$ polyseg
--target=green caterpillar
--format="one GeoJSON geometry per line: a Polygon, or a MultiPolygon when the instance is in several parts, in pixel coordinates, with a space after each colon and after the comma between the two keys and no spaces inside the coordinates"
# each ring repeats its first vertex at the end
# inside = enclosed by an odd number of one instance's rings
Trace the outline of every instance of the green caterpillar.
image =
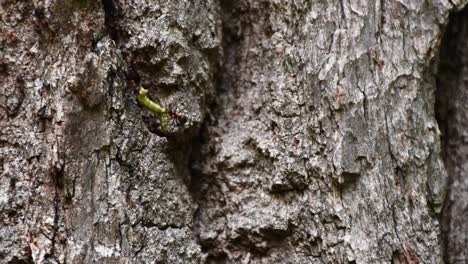
{"type": "Polygon", "coordinates": [[[168,115],[166,109],[162,107],[156,103],[150,100],[147,96],[148,90],[141,87],[138,94],[137,99],[139,103],[148,109],[152,112],[158,114],[160,119],[161,127],[162,131],[167,131],[168,127],[168,115]]]}

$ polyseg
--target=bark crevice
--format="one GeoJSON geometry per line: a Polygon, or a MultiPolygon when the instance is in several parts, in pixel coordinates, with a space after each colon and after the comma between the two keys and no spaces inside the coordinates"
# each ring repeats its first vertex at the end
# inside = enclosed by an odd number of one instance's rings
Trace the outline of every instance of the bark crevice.
{"type": "Polygon", "coordinates": [[[468,169],[468,135],[467,131],[468,123],[468,83],[466,79],[468,72],[468,7],[464,10],[451,14],[441,45],[439,58],[435,107],[436,116],[441,134],[441,153],[448,176],[447,192],[441,217],[441,223],[442,243],[445,263],[465,263],[468,259],[468,169]]]}
{"type": "Polygon", "coordinates": [[[102,2],[104,13],[104,23],[106,27],[107,32],[111,38],[113,40],[117,42],[119,39],[119,33],[117,27],[117,23],[116,19],[117,13],[117,8],[115,3],[114,0],[102,0],[102,2]]]}
{"type": "Polygon", "coordinates": [[[232,88],[232,73],[236,71],[230,68],[235,64],[236,51],[239,47],[239,37],[236,33],[239,29],[233,21],[232,14],[228,14],[233,10],[234,4],[229,1],[222,0],[220,3],[220,12],[223,18],[222,23],[222,40],[219,53],[222,54],[219,59],[220,65],[220,69],[219,74],[215,80],[215,94],[208,108],[208,114],[201,126],[201,130],[193,140],[190,164],[191,184],[190,191],[195,203],[197,204],[197,209],[194,214],[194,227],[198,242],[201,247],[202,252],[206,254],[205,263],[224,263],[228,258],[227,252],[216,250],[218,246],[215,240],[200,238],[200,229],[207,221],[202,219],[200,213],[200,208],[205,207],[209,190],[206,186],[210,186],[217,190],[221,189],[215,177],[209,177],[204,173],[206,165],[207,145],[209,149],[210,141],[214,139],[214,135],[222,136],[222,131],[214,127],[218,125],[219,117],[229,98],[226,94],[232,88]]]}

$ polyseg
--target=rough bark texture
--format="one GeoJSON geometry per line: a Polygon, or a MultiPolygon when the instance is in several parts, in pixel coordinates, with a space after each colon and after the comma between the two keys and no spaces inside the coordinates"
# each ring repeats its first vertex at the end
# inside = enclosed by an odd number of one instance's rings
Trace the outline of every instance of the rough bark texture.
{"type": "MultiPolygon", "coordinates": [[[[409,263],[442,263],[441,239],[438,218],[445,196],[447,173],[442,161],[438,126],[434,114],[436,56],[450,11],[462,8],[464,1],[338,1],[194,0],[190,1],[110,0],[4,0],[0,2],[0,263],[409,263]],[[157,117],[137,104],[135,85],[150,89],[152,98],[187,118],[185,123],[172,119],[169,131],[161,131],[157,117]]],[[[466,149],[452,147],[466,141],[466,99],[458,98],[454,107],[457,116],[438,114],[448,124],[456,122],[452,132],[444,132],[445,161],[452,189],[449,202],[466,197],[466,149]]],[[[450,232],[443,245],[459,248],[446,254],[448,264],[466,260],[466,231],[457,208],[466,208],[466,203],[445,203],[446,226],[450,232]]],[[[467,91],[460,76],[453,90],[443,96],[467,91]]],[[[441,74],[439,79],[451,86],[451,74],[441,74]]],[[[452,104],[444,99],[440,105],[452,104]]]]}
{"type": "Polygon", "coordinates": [[[441,132],[442,154],[448,175],[448,193],[442,216],[442,231],[445,254],[445,263],[468,263],[468,257],[468,82],[468,8],[463,11],[455,14],[451,18],[443,39],[440,55],[436,99],[436,112],[441,132]]]}
{"type": "Polygon", "coordinates": [[[216,4],[209,1],[178,2],[170,1],[104,1],[69,0],[65,1],[2,1],[2,88],[1,154],[3,166],[2,179],[2,205],[3,220],[1,246],[1,258],[5,263],[31,259],[37,262],[84,263],[196,263],[202,254],[192,228],[194,206],[187,185],[190,179],[188,164],[190,141],[204,118],[208,96],[214,92],[213,78],[216,62],[214,49],[219,45],[216,4]],[[176,103],[181,114],[187,115],[189,121],[182,127],[172,126],[166,138],[155,134],[157,118],[137,105],[135,92],[128,86],[130,82],[143,83],[164,104],[176,103]]]}

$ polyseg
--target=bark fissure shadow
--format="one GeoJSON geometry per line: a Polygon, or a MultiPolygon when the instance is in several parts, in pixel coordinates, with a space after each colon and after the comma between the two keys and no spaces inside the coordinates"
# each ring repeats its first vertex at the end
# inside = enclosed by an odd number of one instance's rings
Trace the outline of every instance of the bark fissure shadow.
{"type": "Polygon", "coordinates": [[[113,40],[117,42],[118,42],[120,35],[120,33],[117,27],[118,20],[117,15],[118,17],[118,12],[117,7],[114,1],[112,0],[102,0],[102,5],[103,5],[105,21],[104,23],[106,27],[107,32],[111,38],[113,40]]]}
{"type": "MultiPolygon", "coordinates": [[[[216,240],[204,240],[200,238],[200,227],[206,224],[200,214],[200,207],[203,207],[205,203],[209,202],[209,192],[221,192],[221,187],[217,181],[216,177],[210,177],[204,173],[206,162],[211,158],[206,156],[213,153],[207,153],[206,146],[212,144],[210,136],[216,135],[223,132],[221,130],[213,131],[213,129],[218,129],[218,120],[228,99],[227,93],[232,87],[237,69],[233,69],[237,58],[237,52],[241,43],[236,21],[240,17],[234,17],[234,13],[238,11],[234,9],[235,4],[229,1],[223,0],[219,2],[223,19],[222,24],[222,41],[220,49],[222,56],[220,59],[219,72],[214,79],[216,89],[211,103],[208,108],[208,113],[204,121],[198,134],[194,137],[191,147],[191,156],[189,165],[191,180],[189,189],[195,204],[197,204],[197,209],[194,214],[194,233],[196,234],[198,243],[201,246],[202,252],[206,253],[206,258],[203,263],[226,263],[229,258],[227,253],[218,249],[219,245],[216,240]],[[206,186],[212,186],[207,190],[206,186]]],[[[219,201],[221,206],[224,206],[223,201],[219,201]]]]}
{"type": "Polygon", "coordinates": [[[441,43],[437,77],[437,87],[435,99],[435,112],[441,134],[441,153],[448,176],[447,192],[441,217],[441,225],[442,245],[445,263],[465,263],[468,259],[468,129],[468,77],[468,51],[468,7],[461,11],[450,15],[449,22],[441,43]]]}

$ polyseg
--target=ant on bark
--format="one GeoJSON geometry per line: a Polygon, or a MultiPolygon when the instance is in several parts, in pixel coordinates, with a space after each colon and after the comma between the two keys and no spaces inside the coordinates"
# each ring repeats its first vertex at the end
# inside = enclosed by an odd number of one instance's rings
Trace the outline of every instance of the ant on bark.
{"type": "Polygon", "coordinates": [[[170,119],[174,121],[177,126],[184,125],[187,121],[187,117],[179,114],[178,112],[177,114],[177,109],[174,108],[172,104],[169,104],[166,108],[167,113],[170,119]]]}

